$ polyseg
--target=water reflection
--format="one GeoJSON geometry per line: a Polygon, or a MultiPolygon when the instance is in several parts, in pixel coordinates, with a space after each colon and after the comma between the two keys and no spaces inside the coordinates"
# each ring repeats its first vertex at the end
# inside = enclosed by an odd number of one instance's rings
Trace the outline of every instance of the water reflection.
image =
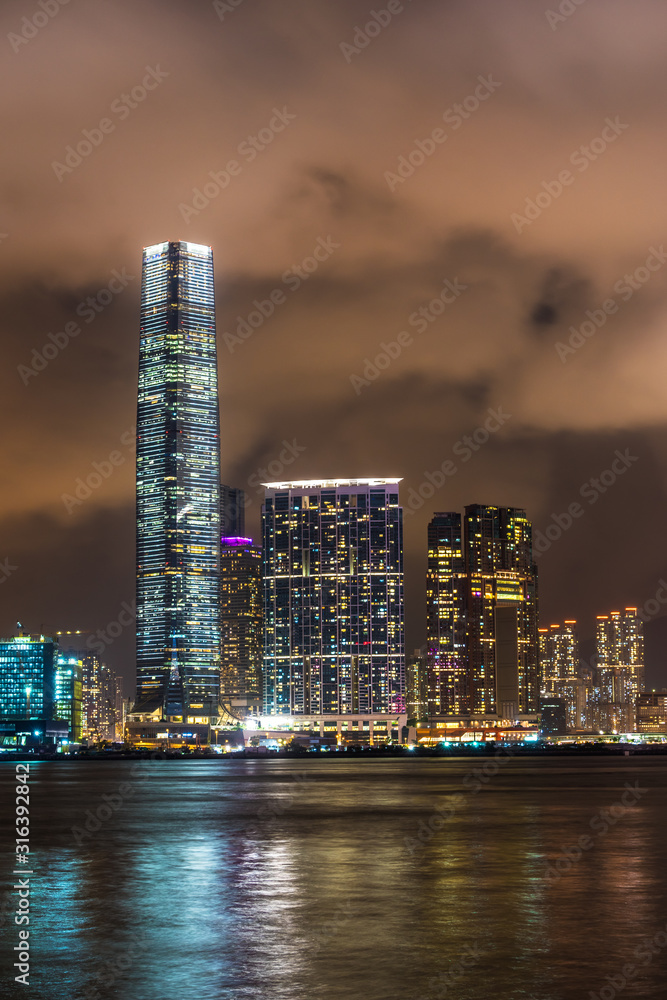
{"type": "MultiPolygon", "coordinates": [[[[476,793],[466,782],[472,764],[454,760],[152,762],[142,774],[131,773],[132,762],[89,762],[41,765],[33,771],[31,797],[34,894],[32,900],[33,996],[62,1000],[84,996],[92,985],[103,996],[142,1000],[193,993],[204,1000],[394,1000],[434,1000],[448,982],[448,996],[567,1000],[600,990],[646,936],[652,937],[667,924],[667,901],[661,887],[666,863],[667,769],[660,760],[582,761],[511,761],[476,793]],[[638,780],[650,790],[602,833],[590,823],[621,798],[625,782],[638,780]],[[80,844],[73,833],[126,783],[134,788],[80,844]],[[458,959],[474,952],[477,957],[464,970],[458,959]],[[446,978],[454,966],[463,970],[454,983],[446,978]],[[576,856],[581,836],[592,842],[576,856]]],[[[665,948],[625,988],[625,996],[664,997],[665,948]]],[[[4,803],[11,800],[13,767],[0,764],[4,803]]],[[[2,810],[3,843],[12,840],[10,809],[2,810]]],[[[14,927],[3,937],[4,957],[12,950],[14,927]]]]}

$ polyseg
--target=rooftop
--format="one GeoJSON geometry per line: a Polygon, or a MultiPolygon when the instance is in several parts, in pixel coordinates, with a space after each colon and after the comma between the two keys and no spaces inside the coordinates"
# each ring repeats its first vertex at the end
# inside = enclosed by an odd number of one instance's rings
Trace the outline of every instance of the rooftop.
{"type": "Polygon", "coordinates": [[[372,478],[368,479],[337,479],[263,483],[264,488],[278,490],[307,489],[335,489],[343,487],[356,486],[382,487],[389,485],[395,485],[401,482],[402,478],[393,478],[383,479],[372,478]]]}

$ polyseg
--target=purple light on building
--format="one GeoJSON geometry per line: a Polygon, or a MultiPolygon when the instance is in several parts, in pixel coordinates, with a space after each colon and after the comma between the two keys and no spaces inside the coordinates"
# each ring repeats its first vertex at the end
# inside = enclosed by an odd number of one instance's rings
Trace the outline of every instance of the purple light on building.
{"type": "Polygon", "coordinates": [[[250,545],[252,545],[253,538],[251,538],[236,536],[222,536],[221,541],[222,544],[228,546],[236,546],[240,547],[250,545]]]}

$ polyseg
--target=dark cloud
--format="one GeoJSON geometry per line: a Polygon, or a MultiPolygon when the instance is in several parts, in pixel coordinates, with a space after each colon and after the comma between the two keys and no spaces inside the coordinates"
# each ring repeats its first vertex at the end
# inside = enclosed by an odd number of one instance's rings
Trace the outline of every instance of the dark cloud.
{"type": "MultiPolygon", "coordinates": [[[[141,246],[166,239],[190,239],[214,246],[219,323],[223,470],[227,481],[250,489],[249,523],[256,533],[260,517],[256,479],[291,441],[301,447],[285,477],[400,475],[405,502],[496,409],[510,416],[465,463],[459,449],[457,473],[406,519],[409,645],[422,643],[426,524],[432,511],[481,502],[524,506],[541,531],[626,447],[639,459],[540,559],[541,609],[547,618],[578,617],[590,635],[595,614],[652,599],[665,572],[662,509],[667,489],[667,396],[664,392],[667,261],[662,261],[665,63],[663,49],[667,10],[658,0],[589,0],[552,30],[544,7],[515,0],[411,3],[347,62],[342,49],[371,16],[365,2],[246,0],[220,21],[213,4],[93,2],[66,6],[15,53],[8,39],[0,71],[5,126],[0,184],[0,312],[5,360],[2,390],[5,426],[0,515],[6,555],[21,568],[2,584],[2,630],[15,621],[103,628],[133,592],[133,454],[120,440],[134,424],[141,246]],[[62,497],[118,447],[125,461],[82,505],[69,511],[62,497]],[[123,270],[135,279],[88,323],[80,312],[123,270]],[[278,287],[286,298],[250,337],[238,338],[239,325],[278,287]],[[277,112],[287,119],[253,158],[243,144],[278,122],[277,112]],[[243,168],[219,194],[206,187],[234,158],[243,168]],[[294,278],[322,240],[331,250],[315,271],[294,278]],[[59,349],[38,372],[25,376],[35,357],[59,349]],[[149,71],[165,74],[152,90],[138,91],[149,71]],[[70,322],[81,328],[64,347],[57,338],[70,322]],[[76,146],[83,141],[92,145],[77,165],[76,146]],[[114,127],[98,136],[103,117],[114,127]],[[488,96],[474,97],[483,80],[488,96]]],[[[5,38],[38,9],[24,0],[0,11],[5,38]]],[[[108,656],[131,675],[131,637],[121,636],[108,656]]],[[[660,620],[649,625],[656,678],[661,659],[660,620]]]]}

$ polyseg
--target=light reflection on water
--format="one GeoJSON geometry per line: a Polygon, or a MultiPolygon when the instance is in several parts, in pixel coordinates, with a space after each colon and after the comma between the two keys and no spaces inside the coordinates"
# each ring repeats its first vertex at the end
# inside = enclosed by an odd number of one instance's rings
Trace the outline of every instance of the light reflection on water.
{"type": "MultiPolygon", "coordinates": [[[[31,766],[31,821],[33,861],[31,998],[75,1000],[97,986],[100,996],[136,1000],[188,996],[209,1000],[433,1000],[437,997],[566,1000],[599,991],[631,959],[634,948],[667,926],[666,870],[667,766],[661,759],[511,760],[476,793],[463,782],[476,762],[456,760],[365,760],[155,761],[136,774],[135,761],[37,763],[31,766]],[[121,806],[78,846],[71,830],[84,824],[125,781],[132,787],[121,806]],[[619,801],[627,781],[650,789],[603,833],[590,822],[619,801]],[[471,950],[484,953],[445,992],[435,979],[471,950]],[[582,835],[590,835],[591,844],[571,866],[567,861],[582,835]],[[450,819],[437,814],[457,793],[462,797],[450,819]],[[549,881],[545,872],[560,859],[561,874],[549,881]],[[111,975],[106,962],[120,962],[111,975]]],[[[667,947],[625,987],[624,997],[665,997],[667,947]]],[[[0,764],[3,846],[13,844],[13,764],[0,764]]],[[[3,963],[16,942],[16,928],[4,924],[3,963]]],[[[29,995],[7,977],[8,997],[29,995]]]]}

